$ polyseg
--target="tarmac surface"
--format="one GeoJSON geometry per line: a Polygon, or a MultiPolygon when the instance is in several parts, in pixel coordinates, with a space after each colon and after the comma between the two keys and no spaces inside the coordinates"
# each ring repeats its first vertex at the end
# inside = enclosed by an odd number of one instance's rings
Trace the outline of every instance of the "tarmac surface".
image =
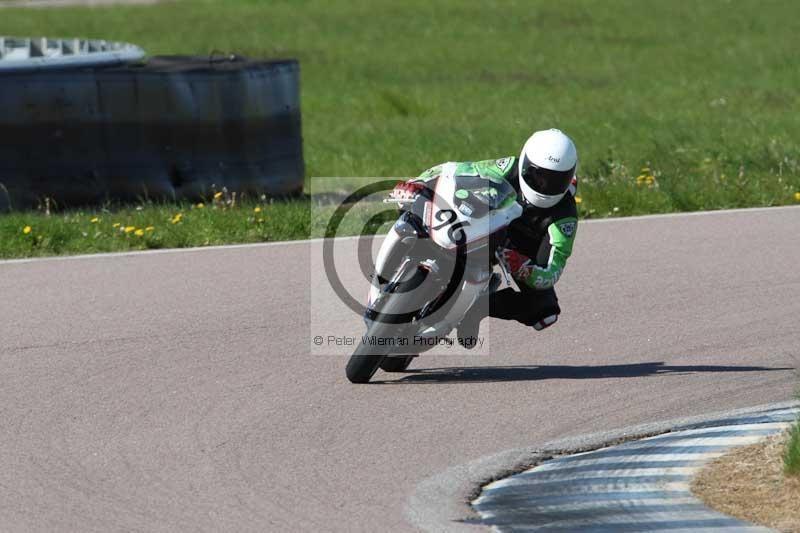
{"type": "MultiPolygon", "coordinates": [[[[345,357],[315,353],[312,337],[364,333],[360,319],[333,298],[309,266],[319,263],[310,255],[314,242],[0,263],[0,360],[1,364],[0,531],[239,530],[413,531],[407,504],[419,483],[445,469],[504,450],[653,421],[789,400],[799,380],[800,259],[800,208],[776,208],[696,215],[656,217],[581,223],[574,254],[558,287],[563,316],[557,325],[541,333],[497,320],[483,321],[491,346],[488,354],[422,356],[406,374],[378,374],[373,385],[353,386],[344,378],[345,357]]],[[[341,240],[340,274],[348,286],[360,283],[354,261],[356,240],[341,240]]]]}

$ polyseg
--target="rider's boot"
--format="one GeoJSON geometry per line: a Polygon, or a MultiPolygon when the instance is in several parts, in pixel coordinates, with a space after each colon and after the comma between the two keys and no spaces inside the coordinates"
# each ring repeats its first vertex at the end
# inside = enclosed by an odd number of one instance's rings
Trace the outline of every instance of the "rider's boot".
{"type": "Polygon", "coordinates": [[[553,314],[540,320],[533,325],[535,330],[540,331],[549,327],[556,323],[558,319],[558,314],[553,314]]]}

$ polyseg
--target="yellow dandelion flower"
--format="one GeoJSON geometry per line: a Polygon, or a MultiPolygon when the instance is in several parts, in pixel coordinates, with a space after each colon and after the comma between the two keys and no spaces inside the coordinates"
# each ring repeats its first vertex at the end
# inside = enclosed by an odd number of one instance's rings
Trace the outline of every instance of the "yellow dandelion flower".
{"type": "Polygon", "coordinates": [[[154,231],[154,226],[147,226],[145,229],[145,231],[150,232],[154,231]]]}
{"type": "Polygon", "coordinates": [[[25,226],[22,231],[24,235],[25,234],[30,234],[32,230],[31,226],[25,226]]]}
{"type": "Polygon", "coordinates": [[[794,195],[795,202],[796,201],[800,202],[800,192],[795,192],[794,195]]]}
{"type": "Polygon", "coordinates": [[[124,228],[124,232],[127,234],[128,234],[135,231],[137,227],[133,226],[127,226],[124,228]]]}
{"type": "Polygon", "coordinates": [[[133,233],[137,236],[140,237],[144,236],[144,232],[145,233],[143,229],[138,229],[133,233]]]}
{"type": "Polygon", "coordinates": [[[97,217],[95,217],[90,220],[91,223],[97,223],[101,220],[97,217]]]}
{"type": "Polygon", "coordinates": [[[203,202],[200,202],[196,204],[196,208],[201,209],[203,209],[205,206],[203,202]]]}
{"type": "Polygon", "coordinates": [[[576,204],[581,204],[582,202],[582,198],[580,196],[576,196],[575,199],[576,204]]]}
{"type": "Polygon", "coordinates": [[[179,214],[174,215],[170,222],[173,224],[177,224],[182,221],[183,216],[181,213],[177,213],[179,214]]]}
{"type": "Polygon", "coordinates": [[[115,223],[111,226],[114,228],[118,228],[122,225],[119,223],[115,223]]]}
{"type": "Polygon", "coordinates": [[[262,211],[261,207],[255,207],[254,209],[254,213],[260,213],[262,211]]]}
{"type": "Polygon", "coordinates": [[[223,193],[221,192],[216,192],[213,196],[214,199],[218,199],[222,197],[223,195],[223,193]]]}

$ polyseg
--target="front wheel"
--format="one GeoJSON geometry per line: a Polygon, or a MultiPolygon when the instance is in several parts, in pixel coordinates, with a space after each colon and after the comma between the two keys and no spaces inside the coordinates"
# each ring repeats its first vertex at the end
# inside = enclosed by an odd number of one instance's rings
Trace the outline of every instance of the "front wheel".
{"type": "Polygon", "coordinates": [[[416,356],[414,355],[410,355],[406,356],[394,356],[386,357],[380,364],[381,371],[389,372],[402,372],[406,370],[416,356]]]}
{"type": "Polygon", "coordinates": [[[398,336],[398,324],[385,323],[375,320],[368,329],[364,338],[351,356],[346,367],[346,376],[351,383],[368,383],[391,350],[390,345],[371,344],[366,339],[384,339],[398,336]]]}
{"type": "MultiPolygon", "coordinates": [[[[423,282],[427,276],[427,271],[419,268],[411,281],[416,289],[396,292],[392,289],[382,295],[383,301],[373,319],[364,337],[350,358],[346,368],[346,377],[353,383],[367,383],[382,364],[393,351],[403,350],[404,346],[399,345],[400,339],[406,339],[405,349],[407,349],[407,337],[418,324],[409,317],[407,322],[398,323],[398,319],[392,318],[407,315],[426,302],[420,301],[430,292],[423,290],[419,290],[419,284],[423,282]]],[[[387,367],[393,368],[399,364],[387,362],[387,367]]],[[[410,364],[409,360],[403,369],[410,364]]]]}
{"type": "Polygon", "coordinates": [[[397,338],[403,337],[409,328],[409,324],[393,324],[374,320],[361,342],[350,357],[345,371],[351,383],[367,383],[372,377],[392,350],[392,346],[388,343],[370,342],[370,340],[397,338]]]}

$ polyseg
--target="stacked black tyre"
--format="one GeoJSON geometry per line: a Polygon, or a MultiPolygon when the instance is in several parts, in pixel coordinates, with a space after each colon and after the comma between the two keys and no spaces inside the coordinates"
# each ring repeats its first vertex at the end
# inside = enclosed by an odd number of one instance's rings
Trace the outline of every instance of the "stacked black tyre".
{"type": "Polygon", "coordinates": [[[302,190],[304,174],[299,96],[299,66],[296,60],[254,61],[238,57],[210,58],[168,56],[123,66],[68,68],[0,73],[0,209],[32,207],[47,197],[58,205],[77,205],[148,199],[198,199],[224,188],[246,194],[280,196],[302,190]]]}

